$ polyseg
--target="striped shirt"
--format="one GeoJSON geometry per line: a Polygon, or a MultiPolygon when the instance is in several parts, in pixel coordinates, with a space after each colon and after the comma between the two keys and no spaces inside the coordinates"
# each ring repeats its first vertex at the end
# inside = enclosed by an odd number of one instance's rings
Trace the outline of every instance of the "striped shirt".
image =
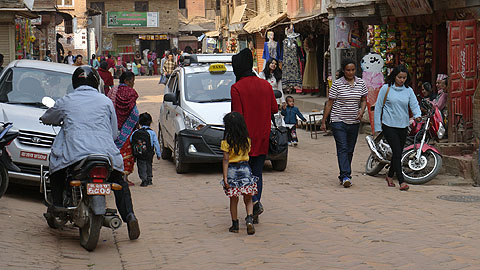
{"type": "Polygon", "coordinates": [[[329,98],[334,100],[331,112],[331,122],[343,122],[347,124],[355,124],[361,122],[356,119],[359,111],[361,98],[367,95],[368,93],[365,83],[361,78],[355,77],[355,81],[353,87],[348,83],[344,77],[342,77],[334,82],[330,90],[329,94],[329,98]]]}

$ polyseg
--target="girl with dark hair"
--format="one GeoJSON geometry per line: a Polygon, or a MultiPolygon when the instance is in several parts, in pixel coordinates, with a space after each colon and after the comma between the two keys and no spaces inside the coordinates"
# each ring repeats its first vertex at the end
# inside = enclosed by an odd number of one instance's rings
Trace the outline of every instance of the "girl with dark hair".
{"type": "Polygon", "coordinates": [[[134,160],[132,147],[129,139],[136,127],[139,117],[139,112],[136,105],[136,101],[138,98],[138,94],[134,88],[135,76],[132,71],[125,71],[120,77],[120,81],[119,85],[114,87],[109,91],[108,96],[112,101],[114,106],[117,118],[117,127],[119,131],[119,135],[115,141],[116,146],[120,151],[124,160],[124,175],[129,185],[135,185],[128,180],[128,175],[132,173],[134,169],[134,160]]]}
{"type": "Polygon", "coordinates": [[[341,70],[339,74],[340,78],[333,83],[329,93],[329,99],[326,104],[322,121],[321,129],[326,132],[326,120],[331,113],[330,119],[331,123],[330,126],[333,133],[336,144],[338,164],[340,173],[338,178],[345,189],[351,186],[351,164],[356,143],[361,119],[364,113],[366,105],[366,99],[368,92],[365,82],[361,79],[355,76],[356,72],[356,66],[353,60],[347,59],[342,62],[341,70]]]}
{"type": "Polygon", "coordinates": [[[436,96],[434,92],[433,93],[432,85],[428,82],[424,82],[422,85],[422,92],[421,90],[424,99],[425,98],[431,101],[435,100],[436,96]]]}
{"type": "Polygon", "coordinates": [[[257,186],[258,177],[254,176],[248,162],[251,143],[245,121],[242,115],[237,112],[231,112],[224,116],[223,120],[225,125],[224,139],[221,143],[221,150],[224,152],[223,157],[223,179],[222,183],[225,193],[230,199],[230,210],[232,221],[232,225],[229,229],[230,232],[238,233],[239,229],[239,223],[237,215],[237,207],[240,195],[243,195],[243,197],[247,212],[246,223],[248,235],[255,234],[255,229],[253,223],[253,207],[252,196],[258,193],[257,186]]]}
{"type": "MultiPolygon", "coordinates": [[[[272,87],[273,90],[278,90],[283,93],[282,88],[282,72],[278,64],[278,62],[275,58],[271,58],[266,62],[264,70],[260,72],[259,77],[268,81],[272,87]]],[[[282,94],[281,103],[285,102],[284,96],[282,94]]]]}
{"type": "Polygon", "coordinates": [[[390,187],[395,187],[392,177],[396,174],[400,186],[400,190],[405,191],[410,187],[404,182],[404,178],[402,173],[401,158],[407,135],[407,129],[409,125],[409,108],[410,108],[416,121],[420,121],[421,112],[414,92],[412,88],[408,86],[411,80],[407,69],[404,65],[399,65],[394,68],[387,78],[387,84],[383,85],[379,92],[375,106],[374,121],[375,132],[382,131],[385,138],[389,144],[392,150],[392,156],[390,168],[386,178],[387,185],[390,187]]]}

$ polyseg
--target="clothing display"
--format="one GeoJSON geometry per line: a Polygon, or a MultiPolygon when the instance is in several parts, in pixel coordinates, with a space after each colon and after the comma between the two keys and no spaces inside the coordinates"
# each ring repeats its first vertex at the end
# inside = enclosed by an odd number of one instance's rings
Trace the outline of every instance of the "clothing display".
{"type": "Polygon", "coordinates": [[[283,86],[287,88],[296,88],[294,87],[301,88],[302,86],[302,77],[300,67],[300,63],[297,51],[298,47],[295,39],[291,38],[287,38],[283,41],[284,53],[282,78],[283,86]]]}
{"type": "Polygon", "coordinates": [[[304,45],[307,57],[306,58],[305,71],[303,77],[303,91],[301,92],[307,93],[311,93],[318,92],[319,90],[318,70],[317,63],[316,49],[311,39],[307,38],[304,43],[304,45]]]}

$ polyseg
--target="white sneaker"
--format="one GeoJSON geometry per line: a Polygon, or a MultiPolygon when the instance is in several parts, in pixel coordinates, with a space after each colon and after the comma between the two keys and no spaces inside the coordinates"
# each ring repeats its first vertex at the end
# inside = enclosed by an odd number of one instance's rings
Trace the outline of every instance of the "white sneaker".
{"type": "Polygon", "coordinates": [[[292,146],[292,143],[290,142],[288,142],[288,146],[292,146]]]}

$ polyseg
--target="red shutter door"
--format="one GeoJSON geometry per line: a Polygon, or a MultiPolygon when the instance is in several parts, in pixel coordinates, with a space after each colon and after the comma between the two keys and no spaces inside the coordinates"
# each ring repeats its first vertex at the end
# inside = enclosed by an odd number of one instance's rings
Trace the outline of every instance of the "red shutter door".
{"type": "Polygon", "coordinates": [[[471,136],[473,128],[473,97],[477,83],[476,77],[477,67],[477,46],[476,42],[477,26],[475,20],[467,20],[465,21],[454,21],[448,23],[449,45],[448,67],[450,76],[449,81],[449,136],[449,140],[453,142],[460,141],[471,136]],[[456,124],[461,117],[462,123],[460,126],[456,124]],[[463,130],[466,137],[460,137],[463,130]],[[457,127],[461,127],[460,131],[457,127]]]}

